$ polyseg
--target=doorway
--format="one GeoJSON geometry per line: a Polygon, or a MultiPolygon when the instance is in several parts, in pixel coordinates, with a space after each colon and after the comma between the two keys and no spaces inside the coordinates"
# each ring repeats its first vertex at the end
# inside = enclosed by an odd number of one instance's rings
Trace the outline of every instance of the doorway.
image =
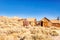
{"type": "Polygon", "coordinates": [[[43,21],[41,21],[41,26],[43,26],[43,21]]]}

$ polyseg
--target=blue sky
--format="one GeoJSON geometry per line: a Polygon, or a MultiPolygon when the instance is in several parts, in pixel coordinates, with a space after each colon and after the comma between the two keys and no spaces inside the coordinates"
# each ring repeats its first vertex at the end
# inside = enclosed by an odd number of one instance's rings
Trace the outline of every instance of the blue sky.
{"type": "Polygon", "coordinates": [[[38,20],[44,17],[51,18],[49,19],[54,19],[59,16],[60,16],[60,1],[58,0],[0,0],[0,16],[6,16],[11,17],[16,16],[24,18],[29,18],[27,17],[36,18],[38,20]]]}

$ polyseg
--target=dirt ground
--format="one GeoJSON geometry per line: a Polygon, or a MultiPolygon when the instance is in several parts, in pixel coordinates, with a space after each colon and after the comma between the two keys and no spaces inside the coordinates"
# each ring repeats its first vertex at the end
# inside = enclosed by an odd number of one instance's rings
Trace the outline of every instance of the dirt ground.
{"type": "Polygon", "coordinates": [[[60,36],[56,36],[52,37],[53,39],[54,40],[60,40],[60,36]]]}
{"type": "Polygon", "coordinates": [[[60,30],[56,30],[59,34],[59,36],[52,36],[53,40],[60,40],[60,30]]]}

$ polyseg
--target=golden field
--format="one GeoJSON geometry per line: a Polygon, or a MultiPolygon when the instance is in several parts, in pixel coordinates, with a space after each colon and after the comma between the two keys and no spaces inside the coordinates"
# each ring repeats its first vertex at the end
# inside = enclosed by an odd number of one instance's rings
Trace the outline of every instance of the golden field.
{"type": "Polygon", "coordinates": [[[0,17],[0,40],[59,40],[60,36],[60,32],[59,34],[60,30],[60,28],[54,27],[48,27],[34,26],[29,26],[31,25],[27,26],[22,26],[22,22],[16,21],[20,18],[12,18],[4,17],[0,17]]]}

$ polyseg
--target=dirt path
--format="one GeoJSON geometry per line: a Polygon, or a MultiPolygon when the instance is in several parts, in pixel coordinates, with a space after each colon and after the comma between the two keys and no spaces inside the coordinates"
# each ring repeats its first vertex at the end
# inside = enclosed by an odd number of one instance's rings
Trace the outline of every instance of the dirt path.
{"type": "Polygon", "coordinates": [[[60,40],[60,30],[56,30],[59,34],[59,36],[55,36],[51,37],[54,39],[52,40],[60,40]]]}
{"type": "Polygon", "coordinates": [[[54,40],[60,40],[60,36],[56,36],[52,37],[53,39],[54,40]]]}

